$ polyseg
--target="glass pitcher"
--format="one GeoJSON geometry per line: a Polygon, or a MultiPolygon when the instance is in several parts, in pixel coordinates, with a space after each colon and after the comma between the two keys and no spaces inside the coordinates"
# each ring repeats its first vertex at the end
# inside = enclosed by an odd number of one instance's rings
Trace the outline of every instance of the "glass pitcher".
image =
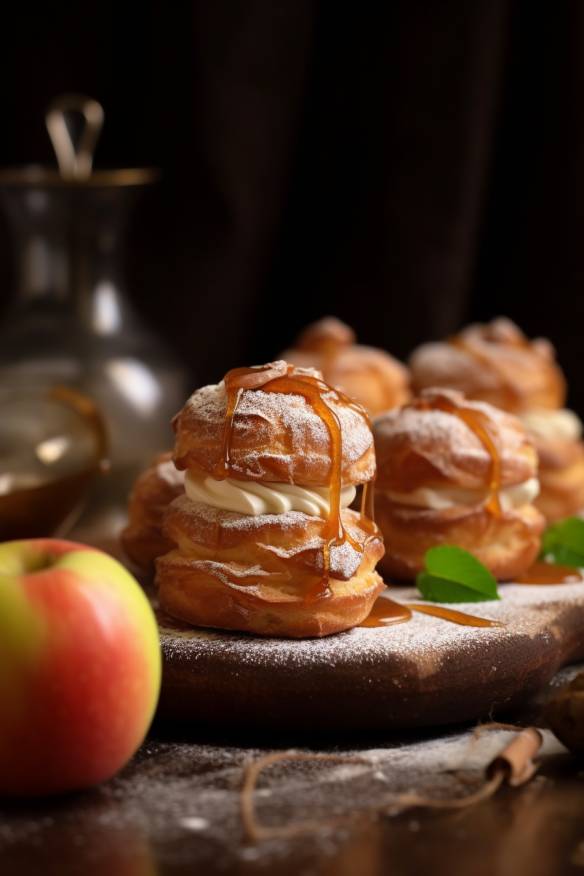
{"type": "Polygon", "coordinates": [[[59,171],[46,168],[5,169],[0,171],[0,199],[6,211],[14,237],[17,281],[13,304],[0,327],[0,386],[14,390],[33,384],[70,386],[95,399],[105,418],[109,435],[109,453],[113,475],[124,473],[122,490],[155,454],[172,446],[170,420],[185,401],[184,377],[169,350],[141,322],[126,299],[121,268],[124,228],[131,208],[142,188],[156,180],[157,173],[150,169],[92,170],[92,154],[103,116],[100,105],[85,98],[69,97],[58,101],[47,115],[47,124],[59,162],[59,171]],[[74,142],[67,117],[74,111],[84,119],[81,137],[74,142]]]}

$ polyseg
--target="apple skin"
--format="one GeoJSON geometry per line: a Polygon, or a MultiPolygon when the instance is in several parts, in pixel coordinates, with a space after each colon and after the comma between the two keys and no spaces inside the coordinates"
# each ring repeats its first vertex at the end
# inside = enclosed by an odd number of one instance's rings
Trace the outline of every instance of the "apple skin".
{"type": "Polygon", "coordinates": [[[140,745],[150,725],[158,701],[161,673],[161,657],[156,620],[143,590],[126,569],[113,558],[93,548],[54,538],[0,543],[0,795],[45,795],[86,788],[109,778],[124,766],[140,745]]]}

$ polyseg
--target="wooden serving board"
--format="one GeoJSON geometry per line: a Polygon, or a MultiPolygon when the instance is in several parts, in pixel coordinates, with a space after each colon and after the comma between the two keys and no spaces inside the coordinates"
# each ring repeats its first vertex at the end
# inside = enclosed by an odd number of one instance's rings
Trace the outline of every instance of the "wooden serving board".
{"type": "MultiPolygon", "coordinates": [[[[164,668],[160,715],[164,718],[196,721],[200,724],[238,731],[251,730],[284,734],[326,731],[332,740],[338,734],[357,730],[384,731],[476,720],[518,707],[541,690],[561,666],[584,658],[584,583],[549,586],[501,585],[501,601],[455,606],[462,611],[504,622],[504,627],[480,628],[466,627],[417,613],[409,623],[385,627],[356,629],[323,639],[299,640],[260,639],[247,635],[189,628],[159,613],[164,668]]],[[[392,587],[391,597],[403,602],[420,600],[416,590],[392,587]]]]}

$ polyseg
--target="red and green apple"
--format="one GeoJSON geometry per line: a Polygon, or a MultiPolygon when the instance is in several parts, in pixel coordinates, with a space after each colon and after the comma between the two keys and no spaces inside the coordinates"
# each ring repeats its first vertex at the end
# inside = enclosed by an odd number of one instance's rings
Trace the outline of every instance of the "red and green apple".
{"type": "Polygon", "coordinates": [[[0,544],[0,795],[30,795],[49,794],[88,787],[111,777],[128,761],[143,740],[153,716],[160,688],[161,660],[156,621],[144,592],[127,570],[113,558],[93,548],[61,540],[39,539],[0,544]]]}

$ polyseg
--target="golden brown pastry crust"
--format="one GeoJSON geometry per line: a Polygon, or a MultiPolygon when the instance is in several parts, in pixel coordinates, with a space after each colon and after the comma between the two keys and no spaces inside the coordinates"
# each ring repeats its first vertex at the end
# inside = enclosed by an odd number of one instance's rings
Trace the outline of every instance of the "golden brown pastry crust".
{"type": "Polygon", "coordinates": [[[469,398],[484,401],[514,413],[534,408],[558,408],[564,405],[566,394],[566,386],[563,374],[555,359],[554,349],[548,341],[543,339],[528,340],[510,320],[499,318],[486,325],[474,324],[469,326],[451,341],[427,343],[416,349],[409,360],[413,388],[416,393],[429,386],[443,386],[463,392],[469,398]]]}
{"type": "Polygon", "coordinates": [[[380,536],[371,537],[368,528],[362,528],[359,513],[347,510],[342,512],[343,524],[352,539],[365,547],[362,553],[347,543],[330,549],[329,596],[309,599],[306,594],[321,589],[323,573],[323,531],[326,521],[297,512],[253,517],[219,510],[181,497],[172,503],[166,514],[165,535],[178,547],[157,560],[157,580],[161,605],[169,614],[197,625],[240,630],[268,636],[310,637],[327,635],[356,625],[367,616],[375,599],[384,586],[374,569],[384,550],[380,536]]]}
{"type": "MultiPolygon", "coordinates": [[[[414,386],[418,390],[429,385],[442,385],[461,390],[469,397],[486,401],[512,412],[521,413],[536,409],[558,409],[564,405],[566,393],[565,379],[555,359],[554,350],[547,340],[539,339],[529,341],[513,323],[503,318],[486,325],[471,325],[451,342],[425,344],[415,351],[410,361],[414,386]]],[[[584,508],[584,444],[579,440],[544,440],[535,435],[534,440],[540,459],[539,471],[540,493],[535,504],[551,522],[579,512],[584,508]]]]}
{"type": "Polygon", "coordinates": [[[540,458],[539,477],[541,490],[539,495],[534,503],[548,521],[553,522],[581,512],[584,508],[584,444],[580,440],[565,441],[567,440],[547,441],[536,438],[535,442],[540,458]]]}
{"type": "MultiPolygon", "coordinates": [[[[230,477],[246,480],[325,486],[330,482],[331,460],[331,442],[327,427],[311,405],[301,395],[273,393],[255,389],[242,391],[233,419],[230,444],[230,477]]],[[[178,469],[192,468],[213,475],[223,463],[223,443],[226,415],[226,394],[223,382],[196,390],[173,422],[176,435],[174,459],[178,469]]],[[[342,437],[342,481],[346,484],[358,484],[371,480],[375,472],[375,459],[372,435],[365,411],[355,404],[342,401],[332,389],[324,398],[338,418],[342,437]]],[[[293,369],[292,376],[302,374],[301,370],[293,369]]],[[[287,364],[278,362],[274,367],[287,364]]]]}
{"type": "MultiPolygon", "coordinates": [[[[376,484],[377,489],[403,493],[422,487],[436,487],[453,486],[471,489],[482,488],[488,483],[492,462],[490,454],[480,439],[467,424],[453,414],[435,409],[420,409],[415,402],[399,410],[389,412],[377,418],[373,424],[378,470],[376,484]]],[[[537,475],[537,456],[533,443],[518,419],[485,403],[467,401],[459,392],[442,389],[429,389],[422,392],[419,398],[431,405],[440,400],[459,405],[476,412],[488,421],[490,431],[497,443],[501,464],[501,488],[524,482],[537,475]]]]}
{"type": "Polygon", "coordinates": [[[438,511],[410,508],[397,505],[381,493],[376,495],[376,519],[385,539],[386,553],[380,564],[380,569],[385,575],[411,581],[424,567],[424,555],[429,548],[443,544],[456,545],[470,552],[488,568],[498,580],[513,580],[526,571],[539,554],[540,538],[545,522],[540,512],[530,504],[495,516],[483,507],[465,508],[460,507],[438,511]]]}
{"type": "Polygon", "coordinates": [[[423,569],[425,552],[430,548],[442,544],[453,544],[471,552],[500,579],[508,580],[524,572],[538,554],[544,519],[533,505],[527,504],[511,510],[497,510],[487,505],[493,468],[493,455],[469,425],[454,414],[440,409],[445,402],[479,415],[479,422],[487,426],[501,465],[500,489],[528,481],[537,475],[537,456],[532,442],[518,419],[484,403],[467,401],[459,392],[430,388],[409,406],[378,418],[373,425],[378,457],[378,473],[375,498],[376,520],[386,542],[386,555],[380,566],[385,573],[409,580],[423,569]],[[477,490],[485,496],[477,505],[460,505],[441,510],[414,507],[399,501],[394,494],[407,494],[420,488],[439,489],[444,487],[477,490]]]}
{"type": "Polygon", "coordinates": [[[143,572],[153,572],[155,559],[172,548],[172,543],[162,532],[164,513],[173,500],[184,493],[184,474],[176,470],[172,461],[172,453],[168,452],[159,456],[136,480],[129,499],[128,512],[128,524],[121,534],[121,542],[127,557],[143,572]]]}
{"type": "Polygon", "coordinates": [[[405,403],[410,396],[408,369],[394,357],[380,349],[356,344],[353,331],[334,317],[327,317],[307,327],[298,339],[295,346],[283,353],[282,358],[302,368],[315,368],[322,372],[325,381],[358,401],[373,415],[405,403]]]}

